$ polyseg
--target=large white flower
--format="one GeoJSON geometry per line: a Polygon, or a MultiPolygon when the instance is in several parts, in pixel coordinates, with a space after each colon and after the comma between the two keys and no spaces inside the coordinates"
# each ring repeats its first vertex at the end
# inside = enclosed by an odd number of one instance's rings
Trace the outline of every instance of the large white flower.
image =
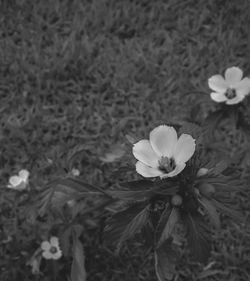
{"type": "Polygon", "coordinates": [[[250,91],[250,79],[246,77],[246,78],[242,79],[243,73],[241,69],[237,67],[230,67],[225,72],[225,79],[220,75],[214,75],[208,79],[208,84],[210,88],[214,91],[210,95],[213,100],[218,103],[224,102],[229,105],[237,104],[237,103],[241,102],[250,91]]]}
{"type": "Polygon", "coordinates": [[[58,259],[62,256],[62,252],[59,246],[59,241],[57,237],[54,236],[50,238],[50,241],[43,241],[41,244],[41,249],[43,250],[42,255],[45,259],[53,259],[57,260],[58,259]]]}
{"type": "Polygon", "coordinates": [[[185,167],[187,161],[191,158],[194,153],[195,149],[195,141],[190,135],[186,134],[182,134],[178,140],[178,137],[176,131],[174,128],[166,125],[162,125],[157,127],[150,132],[149,140],[144,139],[134,144],[133,149],[133,153],[134,157],[138,160],[136,164],[136,171],[141,175],[145,177],[161,177],[159,178],[173,177],[180,173],[185,167]]]}
{"type": "Polygon", "coordinates": [[[18,175],[11,176],[9,179],[9,184],[6,186],[9,188],[17,190],[24,190],[27,186],[28,185],[29,171],[28,171],[24,169],[19,171],[18,175]]]}

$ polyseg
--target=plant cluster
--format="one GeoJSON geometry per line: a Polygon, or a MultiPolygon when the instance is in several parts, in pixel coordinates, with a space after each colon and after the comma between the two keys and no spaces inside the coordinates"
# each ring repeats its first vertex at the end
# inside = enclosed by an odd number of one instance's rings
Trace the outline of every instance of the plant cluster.
{"type": "MultiPolygon", "coordinates": [[[[51,272],[55,280],[59,272],[70,272],[70,280],[74,281],[87,280],[83,240],[85,229],[90,227],[90,218],[97,218],[96,223],[103,226],[92,225],[93,231],[101,228],[103,243],[118,254],[127,240],[134,239],[145,245],[148,253],[154,253],[155,271],[159,281],[172,280],[176,273],[176,267],[184,249],[188,249],[190,258],[199,262],[208,262],[213,245],[213,234],[219,230],[225,217],[229,217],[237,224],[244,225],[242,212],[237,201],[237,193],[245,188],[246,184],[242,176],[246,151],[236,153],[222,143],[221,129],[228,129],[223,122],[227,119],[231,120],[229,131],[235,129],[242,132],[245,142],[249,142],[248,97],[250,90],[250,78],[243,78],[243,71],[238,66],[226,69],[225,79],[220,75],[215,75],[208,79],[208,84],[212,91],[210,95],[215,108],[204,117],[192,120],[192,111],[189,119],[172,122],[171,120],[152,129],[148,139],[141,139],[137,136],[127,135],[127,143],[113,149],[100,159],[105,165],[115,162],[117,166],[108,186],[100,187],[84,181],[78,169],[74,168],[64,176],[58,176],[51,180],[39,183],[25,167],[11,176],[5,188],[1,189],[1,213],[13,219],[12,227],[3,224],[1,249],[3,256],[11,256],[21,249],[26,265],[30,265],[32,273],[39,276],[42,272],[51,272]],[[18,248],[19,238],[18,231],[33,233],[32,245],[26,240],[27,250],[18,248]],[[133,178],[137,174],[137,179],[124,181],[125,178],[133,178]],[[30,255],[31,247],[36,249],[30,255]],[[224,145],[224,152],[220,147],[224,145]]],[[[77,148],[75,152],[66,159],[70,160],[78,156],[79,152],[77,148]]],[[[7,262],[1,264],[2,273],[7,272],[7,262]]],[[[19,274],[13,271],[13,278],[17,278],[19,274]]]]}

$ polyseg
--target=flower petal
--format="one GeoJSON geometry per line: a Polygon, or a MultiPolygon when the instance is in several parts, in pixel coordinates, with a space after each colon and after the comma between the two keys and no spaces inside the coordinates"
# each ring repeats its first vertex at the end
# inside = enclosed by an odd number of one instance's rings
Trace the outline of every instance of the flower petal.
{"type": "Polygon", "coordinates": [[[58,247],[59,243],[59,241],[57,237],[53,236],[50,238],[50,242],[51,246],[58,247]]]}
{"type": "Polygon", "coordinates": [[[243,77],[243,73],[241,69],[237,67],[230,67],[232,68],[228,68],[225,72],[225,79],[227,83],[230,87],[234,87],[235,84],[239,82],[242,78],[243,77]]]}
{"type": "Polygon", "coordinates": [[[45,251],[47,251],[51,248],[51,244],[47,241],[43,241],[41,244],[41,249],[45,251]]]}
{"type": "Polygon", "coordinates": [[[152,168],[146,165],[139,161],[137,161],[136,165],[136,169],[137,173],[138,173],[144,177],[156,177],[160,176],[164,174],[163,172],[156,168],[152,168]]]}
{"type": "Polygon", "coordinates": [[[237,95],[235,98],[227,100],[226,103],[226,104],[231,105],[237,104],[241,102],[245,97],[244,95],[237,95]]]}
{"type": "Polygon", "coordinates": [[[152,148],[152,147],[149,141],[147,140],[142,140],[134,144],[133,149],[133,154],[136,159],[140,161],[146,165],[150,166],[155,168],[159,166],[159,163],[158,163],[160,159],[156,154],[152,148]]]}
{"type": "Polygon", "coordinates": [[[164,175],[160,176],[162,178],[173,177],[177,175],[185,168],[186,164],[184,163],[180,163],[178,164],[177,164],[174,170],[167,174],[162,174],[164,175]]]}
{"type": "Polygon", "coordinates": [[[211,77],[208,80],[208,82],[209,88],[216,92],[220,93],[224,93],[227,90],[228,86],[224,78],[220,75],[215,75],[211,77]]]}
{"type": "Polygon", "coordinates": [[[59,248],[57,252],[53,254],[53,259],[55,259],[55,260],[60,258],[62,256],[62,252],[59,248]]]}
{"type": "Polygon", "coordinates": [[[150,134],[150,142],[153,149],[157,154],[157,155],[161,157],[162,156],[172,157],[175,146],[177,142],[177,135],[176,131],[173,127],[165,125],[161,125],[152,130],[150,134]]]}
{"type": "Polygon", "coordinates": [[[227,98],[224,94],[225,93],[220,93],[212,92],[210,95],[211,99],[215,101],[216,102],[220,102],[218,103],[222,102],[224,102],[228,99],[227,98]]]}
{"type": "Polygon", "coordinates": [[[15,187],[19,185],[22,181],[22,179],[18,176],[11,176],[9,179],[9,185],[10,183],[9,187],[15,187]]]}
{"type": "Polygon", "coordinates": [[[174,154],[174,158],[177,166],[182,163],[184,163],[188,161],[191,158],[195,151],[195,139],[191,138],[193,137],[187,134],[182,134],[178,140],[178,142],[177,142],[174,154]]]}
{"type": "Polygon", "coordinates": [[[235,89],[237,93],[237,94],[242,95],[244,96],[249,94],[250,92],[250,79],[248,78],[244,78],[244,79],[240,81],[237,85],[236,87],[235,85],[235,89]]]}
{"type": "Polygon", "coordinates": [[[29,171],[28,171],[24,169],[19,171],[19,176],[22,180],[26,182],[29,176],[29,171]]]}
{"type": "Polygon", "coordinates": [[[44,251],[43,253],[42,251],[42,256],[46,259],[53,259],[53,254],[49,251],[44,251]]]}

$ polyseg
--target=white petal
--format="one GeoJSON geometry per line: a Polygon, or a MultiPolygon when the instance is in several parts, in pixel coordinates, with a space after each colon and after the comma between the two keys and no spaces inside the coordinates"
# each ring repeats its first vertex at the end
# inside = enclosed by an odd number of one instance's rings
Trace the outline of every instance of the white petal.
{"type": "Polygon", "coordinates": [[[42,250],[46,251],[50,249],[51,247],[50,243],[47,241],[43,241],[41,244],[41,246],[42,250]]]}
{"type": "Polygon", "coordinates": [[[243,75],[243,73],[241,69],[237,67],[230,67],[232,68],[228,68],[225,72],[225,79],[228,85],[230,85],[230,87],[232,87],[242,79],[243,75]]]}
{"type": "Polygon", "coordinates": [[[212,100],[213,100],[220,103],[220,102],[224,102],[227,101],[227,97],[223,94],[225,93],[218,93],[212,92],[210,95],[212,100]]]}
{"type": "Polygon", "coordinates": [[[159,163],[160,157],[158,157],[152,148],[152,147],[149,141],[147,140],[142,140],[133,145],[133,154],[135,158],[146,165],[150,166],[151,167],[155,167],[155,168],[159,166],[159,163]]]}
{"type": "Polygon", "coordinates": [[[176,131],[173,127],[165,125],[161,125],[152,130],[150,134],[150,142],[153,149],[157,154],[159,156],[163,156],[172,157],[175,146],[177,142],[177,135],[176,131]]]}
{"type": "Polygon", "coordinates": [[[12,176],[9,178],[9,182],[10,186],[8,187],[15,187],[19,185],[22,181],[22,179],[18,176],[12,176]]]}
{"type": "Polygon", "coordinates": [[[59,248],[58,251],[55,253],[53,253],[53,259],[58,259],[62,256],[62,252],[59,248]]]}
{"type": "Polygon", "coordinates": [[[208,80],[208,82],[209,88],[216,92],[220,93],[224,93],[227,90],[228,86],[224,78],[220,75],[215,75],[211,77],[208,80]]]}
{"type": "Polygon", "coordinates": [[[238,95],[244,96],[249,94],[250,92],[250,80],[249,78],[245,78],[239,82],[235,88],[236,91],[238,95]]]}
{"type": "Polygon", "coordinates": [[[184,163],[180,163],[178,164],[177,164],[174,170],[167,174],[162,175],[161,178],[173,177],[177,175],[185,168],[186,164],[184,163]]]}
{"type": "Polygon", "coordinates": [[[42,251],[42,256],[46,259],[53,259],[53,254],[49,251],[44,251],[43,253],[42,251]]]}
{"type": "Polygon", "coordinates": [[[27,180],[29,176],[29,171],[28,171],[24,169],[19,171],[19,176],[23,181],[27,181],[27,180]]]}
{"type": "Polygon", "coordinates": [[[226,104],[231,105],[237,104],[241,102],[245,97],[244,95],[237,95],[235,98],[227,100],[226,103],[226,104]]]}
{"type": "Polygon", "coordinates": [[[54,236],[50,238],[50,242],[51,246],[58,247],[59,243],[59,241],[57,237],[54,236]]]}
{"type": "Polygon", "coordinates": [[[186,134],[182,134],[178,140],[173,157],[174,157],[176,164],[176,165],[187,162],[192,156],[194,154],[195,150],[195,139],[193,139],[190,135],[186,134]]]}
{"type": "Polygon", "coordinates": [[[160,176],[164,174],[163,172],[156,168],[152,168],[146,165],[139,161],[136,164],[136,169],[137,173],[138,173],[144,177],[156,177],[160,176]]]}

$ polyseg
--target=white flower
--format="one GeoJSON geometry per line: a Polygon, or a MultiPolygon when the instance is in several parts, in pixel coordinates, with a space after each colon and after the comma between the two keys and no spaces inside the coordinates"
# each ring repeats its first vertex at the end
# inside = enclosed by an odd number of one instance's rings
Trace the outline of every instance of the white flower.
{"type": "Polygon", "coordinates": [[[43,250],[42,255],[45,259],[53,259],[57,260],[58,259],[62,256],[62,252],[59,246],[59,242],[58,238],[53,236],[53,237],[50,238],[50,241],[43,241],[41,244],[41,249],[43,250]]]}
{"type": "Polygon", "coordinates": [[[9,179],[9,185],[8,183],[7,187],[10,188],[17,190],[24,190],[27,186],[28,185],[29,171],[28,171],[24,169],[19,171],[18,175],[11,176],[9,179]]]}
{"type": "Polygon", "coordinates": [[[210,88],[214,91],[210,95],[212,99],[216,102],[224,102],[229,105],[237,104],[237,103],[241,102],[250,91],[250,79],[246,78],[242,79],[243,73],[241,69],[237,67],[230,67],[225,72],[225,79],[220,75],[214,75],[208,79],[208,84],[210,88]]]}
{"type": "Polygon", "coordinates": [[[73,168],[71,171],[72,175],[75,176],[79,176],[80,175],[80,171],[76,168],[73,168]]]}
{"type": "Polygon", "coordinates": [[[185,168],[187,161],[191,158],[194,153],[195,149],[195,141],[190,135],[186,134],[182,134],[178,140],[176,131],[174,128],[166,125],[161,125],[152,130],[150,134],[149,140],[144,139],[134,144],[133,149],[133,153],[134,157],[138,160],[136,164],[136,171],[141,175],[145,177],[158,177],[163,178],[176,176],[178,174],[185,168]]]}

